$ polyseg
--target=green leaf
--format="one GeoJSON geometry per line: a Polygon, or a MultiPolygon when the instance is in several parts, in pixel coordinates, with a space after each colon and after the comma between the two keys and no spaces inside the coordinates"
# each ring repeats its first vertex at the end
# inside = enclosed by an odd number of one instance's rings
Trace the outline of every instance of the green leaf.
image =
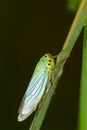
{"type": "Polygon", "coordinates": [[[79,110],[79,117],[78,121],[79,119],[78,126],[78,130],[87,130],[87,21],[85,22],[84,33],[84,37],[83,50],[82,63],[82,67],[81,82],[80,95],[79,110]]]}

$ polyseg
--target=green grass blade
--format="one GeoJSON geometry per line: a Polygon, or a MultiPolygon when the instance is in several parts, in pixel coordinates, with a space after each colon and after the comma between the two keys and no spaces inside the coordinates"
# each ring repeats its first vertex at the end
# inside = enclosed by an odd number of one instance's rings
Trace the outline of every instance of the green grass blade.
{"type": "Polygon", "coordinates": [[[41,126],[46,113],[52,97],[54,94],[55,89],[61,76],[63,68],[65,62],[69,56],[72,49],[73,48],[76,41],[84,25],[85,20],[87,16],[87,0],[82,0],[82,2],[77,13],[73,23],[70,30],[65,42],[62,50],[58,56],[57,59],[57,64],[56,62],[57,68],[55,72],[55,76],[53,84],[53,86],[51,86],[51,88],[41,108],[37,110],[36,114],[35,115],[34,119],[31,125],[29,130],[40,130],[40,128],[41,126]]]}
{"type": "Polygon", "coordinates": [[[80,97],[80,101],[79,104],[80,102],[79,107],[80,107],[79,110],[79,117],[78,121],[79,119],[78,126],[78,130],[87,130],[87,21],[84,28],[84,40],[83,49],[82,64],[82,69],[81,82],[80,97]]]}
{"type": "Polygon", "coordinates": [[[82,29],[85,23],[85,22],[87,15],[87,0],[82,0],[82,1],[78,10],[76,14],[76,16],[73,22],[68,35],[66,39],[64,44],[63,49],[66,49],[68,47],[70,51],[71,51],[71,50],[73,47],[82,29]]]}

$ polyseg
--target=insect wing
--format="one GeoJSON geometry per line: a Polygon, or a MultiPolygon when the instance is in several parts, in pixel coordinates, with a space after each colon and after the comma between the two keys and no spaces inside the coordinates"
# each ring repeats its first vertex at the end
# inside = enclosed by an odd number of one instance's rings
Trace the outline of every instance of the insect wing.
{"type": "Polygon", "coordinates": [[[42,69],[43,70],[41,70],[38,72],[34,72],[34,73],[31,80],[29,85],[26,91],[21,104],[19,108],[19,112],[18,121],[22,121],[28,117],[36,108],[42,97],[45,91],[48,78],[48,73],[42,69]]]}

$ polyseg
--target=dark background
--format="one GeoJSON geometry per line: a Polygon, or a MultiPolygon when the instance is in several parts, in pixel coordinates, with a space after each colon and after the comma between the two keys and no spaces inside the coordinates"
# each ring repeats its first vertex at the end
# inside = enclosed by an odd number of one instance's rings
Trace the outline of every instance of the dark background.
{"type": "MultiPolygon", "coordinates": [[[[41,56],[46,53],[49,52],[54,55],[59,53],[62,47],[72,22],[75,14],[69,11],[66,7],[66,1],[64,0],[60,1],[56,0],[52,1],[51,0],[37,1],[20,1],[22,0],[7,1],[3,0],[2,3],[0,0],[0,101],[0,130],[28,130],[33,118],[35,113],[32,114],[28,119],[21,123],[17,122],[17,111],[32,74],[35,66],[41,56]]],[[[65,65],[63,74],[60,81],[56,91],[56,95],[53,98],[51,104],[49,108],[43,124],[40,130],[76,130],[77,124],[78,106],[79,96],[80,80],[81,66],[82,44],[82,34],[81,34],[72,52],[70,57],[65,65]]]]}

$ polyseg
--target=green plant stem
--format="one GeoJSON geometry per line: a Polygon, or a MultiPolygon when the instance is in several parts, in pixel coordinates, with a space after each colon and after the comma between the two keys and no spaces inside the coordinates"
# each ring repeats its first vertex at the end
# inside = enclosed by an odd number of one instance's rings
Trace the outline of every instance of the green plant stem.
{"type": "Polygon", "coordinates": [[[79,110],[79,117],[78,122],[79,120],[78,125],[78,130],[87,130],[87,19],[86,22],[84,29],[84,39],[83,50],[82,63],[82,67],[81,82],[80,95],[79,110]]]}
{"type": "Polygon", "coordinates": [[[79,35],[82,29],[85,22],[85,21],[87,14],[87,0],[82,0],[82,1],[79,8],[77,12],[74,20],[71,27],[67,37],[64,44],[63,49],[68,48],[66,47],[71,46],[71,50],[73,46],[74,43],[75,45],[75,40],[76,42],[77,38],[79,35]]]}
{"type": "Polygon", "coordinates": [[[68,35],[66,39],[62,50],[57,57],[56,66],[55,76],[53,80],[54,80],[50,90],[47,95],[46,99],[45,99],[43,104],[41,108],[37,110],[36,114],[35,115],[34,119],[31,125],[29,130],[40,130],[40,128],[42,124],[44,118],[50,103],[53,95],[54,95],[54,92],[57,86],[59,80],[61,76],[64,64],[69,56],[72,49],[73,48],[76,41],[84,25],[85,20],[87,16],[87,0],[82,0],[82,1],[76,15],[71,27],[71,28],[68,35]]]}

